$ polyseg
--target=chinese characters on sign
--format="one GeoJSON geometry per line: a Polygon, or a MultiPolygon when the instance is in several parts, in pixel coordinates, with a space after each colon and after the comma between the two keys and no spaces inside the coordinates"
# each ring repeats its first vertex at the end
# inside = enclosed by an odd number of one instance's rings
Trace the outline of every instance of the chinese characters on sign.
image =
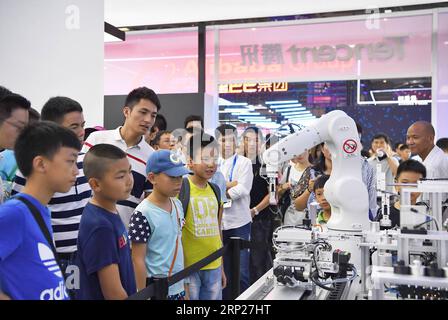
{"type": "Polygon", "coordinates": [[[219,93],[223,94],[226,93],[244,93],[267,92],[281,92],[288,91],[288,82],[264,82],[262,83],[249,83],[227,84],[223,84],[219,85],[219,93]]]}
{"type": "MultiPolygon", "coordinates": [[[[279,64],[284,64],[282,46],[281,44],[263,44],[261,47],[261,53],[264,65],[279,64]]],[[[247,65],[258,64],[258,53],[259,55],[258,45],[242,45],[240,46],[242,61],[243,66],[247,65]]]]}

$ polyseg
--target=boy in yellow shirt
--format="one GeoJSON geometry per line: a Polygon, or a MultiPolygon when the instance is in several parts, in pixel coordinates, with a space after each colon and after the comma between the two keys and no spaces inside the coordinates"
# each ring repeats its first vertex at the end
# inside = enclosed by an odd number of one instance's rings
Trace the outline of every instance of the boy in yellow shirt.
{"type": "MultiPolygon", "coordinates": [[[[186,205],[185,212],[185,224],[182,232],[184,255],[184,264],[185,268],[201,260],[222,247],[221,223],[222,209],[219,187],[207,181],[216,173],[218,158],[218,147],[215,139],[202,131],[193,135],[187,142],[188,165],[193,174],[185,178],[179,196],[182,204],[186,205]]],[[[186,279],[188,286],[189,295],[191,300],[222,300],[222,289],[226,284],[226,280],[222,266],[222,261],[220,257],[186,279]]]]}

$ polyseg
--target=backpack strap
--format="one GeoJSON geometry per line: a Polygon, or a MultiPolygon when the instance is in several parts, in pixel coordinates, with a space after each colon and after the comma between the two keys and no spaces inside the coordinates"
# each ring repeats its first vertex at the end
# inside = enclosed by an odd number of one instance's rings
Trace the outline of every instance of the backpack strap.
{"type": "Polygon", "coordinates": [[[190,199],[190,186],[189,181],[187,177],[184,177],[182,181],[181,189],[179,193],[178,198],[180,201],[181,202],[184,214],[184,218],[186,219],[187,212],[188,206],[190,199]]]}
{"type": "Polygon", "coordinates": [[[217,199],[218,203],[218,207],[220,206],[221,202],[221,191],[218,185],[214,184],[215,183],[208,182],[208,183],[212,189],[217,199]]]}
{"type": "Polygon", "coordinates": [[[52,251],[56,262],[60,269],[62,275],[65,280],[65,275],[60,263],[53,240],[50,233],[43,219],[41,214],[37,208],[27,199],[26,198],[21,196],[17,196],[16,198],[25,204],[30,212],[34,218],[52,251]]]}
{"type": "MultiPolygon", "coordinates": [[[[184,218],[186,219],[190,197],[190,185],[189,181],[187,177],[184,177],[182,181],[181,189],[179,193],[178,198],[181,202],[184,214],[184,218]]],[[[216,184],[209,182],[208,183],[212,189],[218,202],[218,208],[221,203],[221,193],[220,189],[216,184]]]]}
{"type": "MultiPolygon", "coordinates": [[[[168,277],[171,277],[172,273],[177,257],[178,250],[179,244],[179,239],[180,235],[178,233],[176,236],[176,241],[174,254],[173,259],[170,266],[169,270],[168,277]]],[[[176,220],[178,224],[178,228],[180,229],[181,227],[180,222],[180,218],[178,208],[174,201],[171,199],[170,201],[172,202],[172,206],[174,206],[176,213],[176,220]]]]}

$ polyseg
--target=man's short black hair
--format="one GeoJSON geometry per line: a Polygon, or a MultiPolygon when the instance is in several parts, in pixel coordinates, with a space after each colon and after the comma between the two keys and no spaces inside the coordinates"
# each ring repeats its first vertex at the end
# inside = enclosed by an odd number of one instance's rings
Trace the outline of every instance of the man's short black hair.
{"type": "Polygon", "coordinates": [[[440,138],[436,143],[436,145],[440,148],[445,151],[448,150],[448,138],[440,138]]]}
{"type": "Polygon", "coordinates": [[[258,127],[254,126],[248,126],[244,131],[242,135],[242,137],[244,137],[246,136],[248,132],[252,132],[257,135],[258,138],[260,143],[263,143],[264,141],[263,134],[262,130],[258,127]]]}
{"type": "Polygon", "coordinates": [[[107,144],[97,144],[89,149],[84,158],[83,167],[84,173],[87,179],[94,178],[101,179],[108,170],[113,163],[126,157],[126,153],[119,148],[113,145],[107,144]]]}
{"type": "Polygon", "coordinates": [[[199,132],[195,131],[195,132],[190,138],[187,142],[187,150],[188,156],[193,160],[195,156],[198,151],[203,149],[207,147],[210,147],[218,149],[218,146],[216,141],[214,137],[202,131],[199,132]]]}
{"type": "Polygon", "coordinates": [[[178,143],[183,143],[181,144],[185,145],[188,139],[186,139],[186,136],[189,134],[193,134],[193,128],[186,129],[184,128],[179,128],[171,132],[178,143]]]}
{"type": "Polygon", "coordinates": [[[163,131],[158,131],[155,137],[154,138],[151,142],[151,146],[158,146],[160,142],[162,136],[166,134],[171,134],[171,131],[165,130],[161,130],[163,131]]]}
{"type": "Polygon", "coordinates": [[[408,145],[406,144],[401,144],[398,148],[398,150],[403,151],[407,149],[410,149],[408,145]]]}
{"type": "Polygon", "coordinates": [[[40,114],[36,109],[32,108],[31,108],[29,110],[29,123],[32,123],[40,121],[40,114]]]}
{"type": "Polygon", "coordinates": [[[187,124],[190,122],[195,121],[200,121],[201,123],[201,127],[204,128],[204,123],[203,118],[199,115],[190,115],[188,116],[187,116],[184,122],[184,128],[187,128],[187,124]]]}
{"type": "Polygon", "coordinates": [[[131,109],[137,104],[139,103],[141,99],[145,99],[151,101],[157,108],[158,112],[161,108],[161,104],[157,95],[153,90],[146,87],[140,87],[131,91],[127,96],[125,102],[125,106],[130,108],[131,109]]]}
{"type": "Polygon", "coordinates": [[[191,128],[182,129],[182,136],[181,134],[178,138],[178,142],[181,142],[186,147],[189,139],[187,139],[187,135],[192,135],[204,132],[203,130],[196,127],[189,127],[191,128]]]}
{"type": "Polygon", "coordinates": [[[28,177],[32,174],[33,168],[33,161],[36,156],[43,156],[51,160],[61,147],[73,148],[79,151],[81,148],[81,143],[75,134],[70,130],[52,122],[46,121],[31,123],[19,134],[14,149],[18,167],[24,176],[28,177]]]}
{"type": "Polygon", "coordinates": [[[324,187],[324,186],[330,177],[329,175],[320,175],[316,180],[314,184],[313,190],[315,193],[317,189],[323,189],[324,187]]]}
{"type": "Polygon", "coordinates": [[[31,103],[24,97],[18,94],[16,94],[12,93],[3,97],[4,98],[0,100],[0,124],[6,119],[7,119],[12,116],[11,115],[13,111],[20,108],[22,109],[29,110],[31,107],[31,103]]]}
{"type": "Polygon", "coordinates": [[[266,149],[267,149],[274,145],[279,141],[279,137],[275,134],[267,133],[265,138],[266,142],[265,145],[266,149]]]}
{"type": "Polygon", "coordinates": [[[70,98],[62,96],[56,96],[58,97],[53,97],[48,100],[44,105],[41,111],[41,119],[44,121],[50,121],[55,122],[61,124],[65,115],[72,112],[78,112],[82,113],[83,111],[82,107],[81,107],[80,103],[70,98]]]}
{"type": "MultiPolygon", "coordinates": [[[[186,132],[190,134],[193,134],[199,130],[196,128],[191,127],[189,128],[184,129],[185,131],[186,132]]],[[[199,132],[200,132],[204,130],[200,129],[199,132]]]]}
{"type": "Polygon", "coordinates": [[[388,135],[384,133],[379,133],[375,135],[372,139],[372,144],[374,140],[380,139],[384,139],[385,142],[389,145],[391,145],[391,141],[388,135]]]}
{"type": "Polygon", "coordinates": [[[396,152],[403,143],[401,142],[397,142],[399,143],[395,143],[393,148],[394,152],[395,150],[396,152]]]}
{"type": "Polygon", "coordinates": [[[228,124],[222,124],[215,129],[215,135],[218,139],[222,136],[233,134],[236,138],[237,136],[237,128],[232,125],[228,124]]]}
{"type": "Polygon", "coordinates": [[[254,126],[250,126],[245,129],[243,134],[248,133],[246,132],[252,131],[256,134],[258,135],[262,135],[263,134],[261,129],[258,127],[254,126]]]}
{"type": "Polygon", "coordinates": [[[426,178],[427,170],[426,172],[426,168],[421,162],[414,160],[411,159],[404,161],[398,166],[397,171],[396,178],[398,179],[401,173],[406,172],[411,172],[418,173],[422,175],[422,178],[426,178]]]}
{"type": "Polygon", "coordinates": [[[8,89],[2,86],[0,86],[0,100],[4,98],[6,96],[12,94],[12,93],[13,92],[8,89]]]}
{"type": "Polygon", "coordinates": [[[155,120],[154,124],[151,128],[151,132],[152,132],[156,131],[154,130],[156,127],[159,131],[163,131],[167,130],[167,122],[165,117],[161,114],[157,114],[157,116],[155,120]]]}

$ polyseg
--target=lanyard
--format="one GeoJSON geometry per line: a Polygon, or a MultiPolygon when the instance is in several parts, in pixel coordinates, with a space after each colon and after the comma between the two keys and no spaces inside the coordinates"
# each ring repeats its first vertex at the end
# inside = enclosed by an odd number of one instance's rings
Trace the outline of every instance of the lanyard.
{"type": "MultiPolygon", "coordinates": [[[[179,239],[180,235],[178,233],[176,236],[176,244],[173,259],[171,263],[168,275],[168,277],[171,277],[172,273],[175,263],[177,256],[179,243],[179,239]]],[[[171,198],[170,200],[173,206],[174,206],[176,211],[177,223],[179,224],[178,226],[180,230],[181,228],[180,224],[181,224],[178,211],[177,206],[173,200],[171,198]]]]}
{"type": "Polygon", "coordinates": [[[238,155],[235,155],[233,162],[232,168],[231,169],[229,178],[229,182],[232,182],[233,176],[233,174],[237,160],[238,155]]]}

